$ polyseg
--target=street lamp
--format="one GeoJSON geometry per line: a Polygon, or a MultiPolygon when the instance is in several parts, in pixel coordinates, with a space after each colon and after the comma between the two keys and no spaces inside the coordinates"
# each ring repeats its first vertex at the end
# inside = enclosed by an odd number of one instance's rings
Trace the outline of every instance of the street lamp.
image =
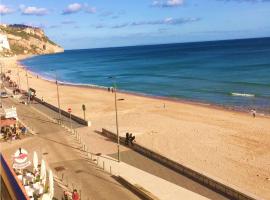
{"type": "Polygon", "coordinates": [[[116,123],[117,139],[117,154],[118,162],[120,162],[120,143],[119,132],[118,117],[117,102],[117,92],[116,81],[115,77],[108,77],[114,80],[114,95],[115,99],[114,97],[115,103],[115,117],[116,123]]]}
{"type": "Polygon", "coordinates": [[[29,86],[28,75],[28,71],[26,70],[27,86],[27,91],[28,95],[27,100],[27,104],[29,104],[30,100],[30,95],[29,86]]]}
{"type": "Polygon", "coordinates": [[[57,74],[55,70],[51,70],[54,71],[55,75],[56,84],[57,92],[57,96],[58,106],[58,110],[59,124],[61,124],[61,113],[60,102],[59,89],[57,77],[57,74]]]}
{"type": "Polygon", "coordinates": [[[17,73],[18,83],[18,88],[21,89],[20,79],[20,75],[19,72],[20,74],[19,69],[17,69],[17,73]]]}

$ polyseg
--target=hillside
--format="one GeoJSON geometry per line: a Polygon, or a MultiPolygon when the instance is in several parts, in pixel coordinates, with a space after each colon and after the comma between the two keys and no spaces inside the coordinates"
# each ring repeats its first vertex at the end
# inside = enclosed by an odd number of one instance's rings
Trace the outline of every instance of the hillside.
{"type": "Polygon", "coordinates": [[[48,54],[62,52],[64,51],[64,49],[49,39],[45,34],[43,30],[39,28],[16,24],[14,25],[5,25],[1,24],[0,27],[0,56],[6,56],[21,55],[28,54],[32,55],[41,54],[48,54]]]}

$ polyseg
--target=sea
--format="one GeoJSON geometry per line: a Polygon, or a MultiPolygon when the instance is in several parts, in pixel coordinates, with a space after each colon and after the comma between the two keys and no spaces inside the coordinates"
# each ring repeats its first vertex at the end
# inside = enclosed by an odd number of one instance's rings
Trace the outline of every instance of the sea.
{"type": "Polygon", "coordinates": [[[63,53],[47,55],[37,56],[21,61],[24,66],[31,71],[47,79],[52,80],[56,78],[63,83],[93,87],[111,87],[115,84],[118,89],[123,91],[156,97],[168,98],[175,100],[184,100],[226,107],[231,109],[246,110],[255,109],[259,112],[264,113],[270,113],[270,38],[256,38],[254,39],[243,39],[220,41],[200,42],[154,45],[119,47],[75,50],[67,50],[63,53]]]}

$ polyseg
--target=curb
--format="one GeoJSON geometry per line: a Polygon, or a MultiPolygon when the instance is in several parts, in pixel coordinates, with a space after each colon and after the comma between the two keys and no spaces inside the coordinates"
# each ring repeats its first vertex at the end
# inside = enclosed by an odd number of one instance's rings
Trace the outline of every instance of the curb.
{"type": "Polygon", "coordinates": [[[115,175],[111,176],[118,181],[120,183],[131,191],[139,197],[144,200],[158,200],[160,199],[155,196],[153,194],[142,187],[136,184],[134,185],[131,183],[126,179],[121,176],[113,176],[115,175]]]}

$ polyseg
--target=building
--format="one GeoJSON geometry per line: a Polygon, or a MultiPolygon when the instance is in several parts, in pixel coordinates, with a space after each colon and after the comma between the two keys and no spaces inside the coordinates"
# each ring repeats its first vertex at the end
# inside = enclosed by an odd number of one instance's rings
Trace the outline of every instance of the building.
{"type": "Polygon", "coordinates": [[[30,198],[28,197],[24,188],[18,179],[17,176],[12,168],[7,161],[7,159],[0,153],[0,199],[3,200],[30,200],[30,198]]]}
{"type": "Polygon", "coordinates": [[[6,50],[10,50],[10,46],[8,40],[7,35],[0,34],[0,51],[6,50]]]}

